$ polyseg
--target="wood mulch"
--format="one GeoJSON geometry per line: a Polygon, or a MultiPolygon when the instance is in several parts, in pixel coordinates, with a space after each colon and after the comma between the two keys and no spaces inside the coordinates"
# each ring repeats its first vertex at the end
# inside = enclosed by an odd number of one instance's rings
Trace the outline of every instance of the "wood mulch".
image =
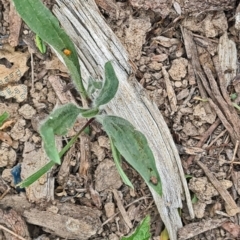
{"type": "MultiPolygon", "coordinates": [[[[191,219],[184,201],[181,215],[183,226],[178,232],[178,239],[206,240],[213,239],[240,239],[240,212],[239,201],[240,187],[239,182],[240,134],[239,107],[240,101],[239,52],[240,8],[239,1],[227,0],[195,1],[179,0],[174,1],[136,0],[123,1],[95,0],[106,21],[128,51],[136,70],[135,75],[140,84],[144,87],[161,112],[169,128],[181,158],[193,202],[195,219],[191,219]]],[[[21,164],[21,177],[24,178],[48,161],[44,153],[38,130],[39,123],[60,103],[79,102],[79,98],[74,89],[69,88],[70,78],[65,67],[48,47],[46,54],[42,55],[35,46],[34,35],[18,16],[10,0],[1,0],[0,8],[0,114],[6,111],[10,114],[10,118],[0,129],[0,239],[45,239],[104,239],[117,240],[133,231],[141,220],[148,214],[151,216],[151,231],[153,240],[159,239],[164,226],[149,190],[137,172],[123,161],[123,168],[134,186],[135,191],[124,185],[113,162],[108,138],[97,123],[93,122],[90,127],[90,135],[84,134],[64,157],[62,165],[54,168],[48,176],[40,178],[38,182],[24,191],[14,188],[16,177],[12,171],[18,172],[21,164]]],[[[57,140],[59,148],[84,124],[80,119],[66,137],[57,140]]],[[[46,4],[51,9],[55,2],[48,0],[46,4]]]]}

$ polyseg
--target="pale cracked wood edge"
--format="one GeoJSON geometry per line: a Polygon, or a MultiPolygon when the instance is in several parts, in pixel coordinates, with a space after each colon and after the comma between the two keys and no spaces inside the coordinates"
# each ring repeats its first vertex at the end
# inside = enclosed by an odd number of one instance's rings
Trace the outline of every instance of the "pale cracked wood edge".
{"type": "Polygon", "coordinates": [[[86,83],[90,75],[96,79],[104,75],[103,65],[109,60],[114,60],[113,65],[120,82],[118,92],[116,96],[106,107],[106,112],[111,115],[115,115],[126,119],[145,135],[153,152],[158,170],[161,177],[163,188],[163,196],[161,197],[152,189],[150,189],[161,217],[168,231],[171,240],[177,240],[177,230],[183,226],[178,211],[182,206],[181,194],[184,192],[191,218],[195,218],[191,202],[191,199],[179,156],[171,135],[167,126],[155,103],[150,101],[145,91],[133,76],[131,62],[125,49],[112,31],[105,22],[100,13],[95,3],[91,0],[86,1],[70,0],[56,0],[57,4],[53,6],[53,11],[63,27],[74,42],[78,52],[80,60],[82,76],[86,83]]]}

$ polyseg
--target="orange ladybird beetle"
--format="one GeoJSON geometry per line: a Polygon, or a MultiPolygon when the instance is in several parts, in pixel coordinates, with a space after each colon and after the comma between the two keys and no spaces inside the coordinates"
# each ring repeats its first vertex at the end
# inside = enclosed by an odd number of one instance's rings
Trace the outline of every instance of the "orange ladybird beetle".
{"type": "Polygon", "coordinates": [[[70,56],[72,52],[70,52],[72,51],[66,48],[65,48],[62,50],[63,52],[66,56],[70,56]]]}

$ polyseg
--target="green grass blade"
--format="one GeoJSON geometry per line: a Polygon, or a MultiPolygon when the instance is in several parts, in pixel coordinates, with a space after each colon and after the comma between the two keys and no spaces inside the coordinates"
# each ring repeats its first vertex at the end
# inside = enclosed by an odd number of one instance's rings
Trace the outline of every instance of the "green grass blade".
{"type": "Polygon", "coordinates": [[[106,116],[102,117],[96,117],[102,124],[104,129],[112,140],[117,149],[120,153],[125,159],[143,178],[148,185],[152,188],[160,195],[162,195],[162,187],[160,177],[157,170],[153,154],[148,144],[147,140],[143,134],[135,129],[133,125],[126,120],[122,118],[115,116],[106,116]]]}
{"type": "Polygon", "coordinates": [[[131,182],[124,172],[121,166],[120,161],[121,163],[121,158],[120,154],[117,149],[114,145],[112,140],[110,137],[110,144],[111,148],[114,161],[117,169],[124,183],[133,189],[134,189],[134,188],[131,182]]]}
{"type": "Polygon", "coordinates": [[[35,40],[36,45],[39,50],[42,54],[45,54],[47,49],[46,50],[46,46],[42,40],[38,35],[36,35],[35,40]]]}
{"type": "Polygon", "coordinates": [[[17,11],[31,30],[35,32],[43,41],[51,45],[62,57],[68,69],[72,76],[72,79],[77,89],[80,93],[83,98],[87,100],[87,94],[82,82],[78,57],[75,47],[69,37],[59,25],[59,23],[57,19],[45,5],[39,0],[13,0],[15,7],[17,11]],[[64,49],[67,49],[69,54],[64,53],[64,49]]]}
{"type": "Polygon", "coordinates": [[[116,75],[113,67],[110,61],[109,61],[105,64],[104,69],[105,67],[105,80],[102,88],[99,94],[94,101],[94,106],[96,106],[98,107],[107,103],[114,97],[117,91],[119,83],[118,79],[116,75]]]}
{"type": "Polygon", "coordinates": [[[4,122],[8,119],[10,115],[6,112],[5,112],[1,115],[0,116],[0,128],[2,126],[4,122]]]}
{"type": "Polygon", "coordinates": [[[49,162],[36,172],[15,186],[17,187],[24,188],[29,186],[36,181],[42,176],[50,170],[55,164],[55,163],[51,161],[49,162]]]}

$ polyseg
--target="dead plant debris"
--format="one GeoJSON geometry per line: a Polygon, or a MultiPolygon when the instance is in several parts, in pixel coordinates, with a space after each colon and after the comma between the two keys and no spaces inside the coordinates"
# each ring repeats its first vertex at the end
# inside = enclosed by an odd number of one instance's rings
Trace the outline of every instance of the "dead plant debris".
{"type": "MultiPolygon", "coordinates": [[[[189,188],[198,200],[194,205],[196,219],[191,220],[184,207],[181,214],[184,226],[179,232],[179,239],[201,240],[206,239],[236,239],[240,238],[239,217],[240,171],[239,167],[240,151],[238,144],[240,137],[239,105],[240,101],[239,61],[239,8],[236,1],[215,0],[187,1],[157,1],[153,0],[143,1],[130,0],[129,2],[121,1],[98,0],[96,2],[111,27],[129,52],[138,80],[147,90],[149,95],[161,111],[178,146],[185,172],[189,176],[189,188]]],[[[90,134],[82,137],[64,157],[61,167],[54,168],[50,174],[41,178],[24,193],[19,193],[14,187],[11,169],[20,162],[22,168],[21,177],[24,178],[36,170],[47,161],[41,145],[41,139],[38,132],[39,123],[55,106],[69,102],[78,102],[75,91],[67,87],[70,79],[65,68],[50,49],[44,57],[34,47],[33,34],[21,20],[8,0],[3,0],[0,4],[0,114],[7,110],[11,117],[0,129],[0,195],[0,239],[105,239],[118,240],[122,236],[131,232],[148,212],[152,218],[151,225],[152,239],[158,239],[163,225],[151,200],[145,183],[132,168],[124,162],[123,166],[135,188],[134,192],[122,183],[111,156],[109,141],[98,126],[93,123],[90,134]],[[27,225],[34,229],[29,233],[27,225]],[[28,60],[32,53],[32,63],[28,60]]],[[[78,121],[74,129],[63,139],[58,140],[59,147],[85,123],[78,121]]]]}

